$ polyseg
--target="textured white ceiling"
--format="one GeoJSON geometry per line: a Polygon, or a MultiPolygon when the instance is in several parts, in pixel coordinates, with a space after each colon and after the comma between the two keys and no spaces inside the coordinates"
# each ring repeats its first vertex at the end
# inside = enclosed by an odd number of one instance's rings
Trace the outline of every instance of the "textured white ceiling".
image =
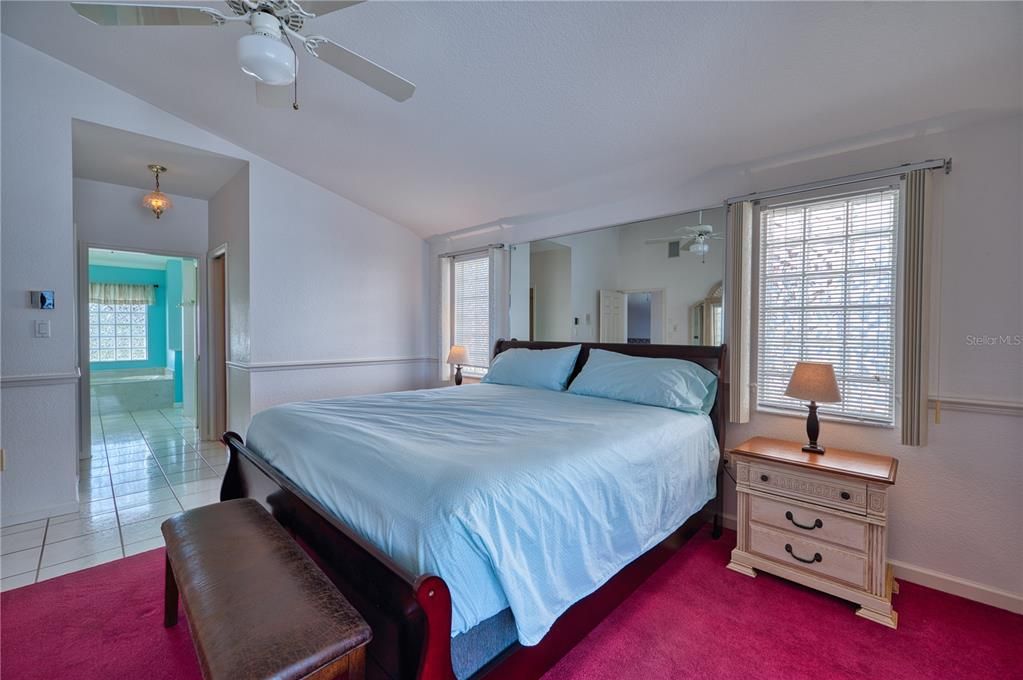
{"type": "Polygon", "coordinates": [[[155,177],[148,169],[148,164],[161,164],[169,170],[160,176],[161,189],[170,194],[208,200],[243,167],[244,161],[158,139],[84,121],[72,121],[73,175],[80,178],[134,187],[144,190],[152,189],[155,177]]]}
{"type": "Polygon", "coordinates": [[[415,82],[419,89],[411,100],[398,104],[313,59],[302,60],[299,112],[255,107],[253,86],[236,67],[235,44],[242,28],[103,28],[86,23],[63,2],[3,2],[2,28],[6,33],[279,164],[425,235],[528,215],[590,206],[681,182],[720,167],[740,165],[946,116],[981,116],[1021,109],[1023,4],[1015,3],[911,3],[369,2],[314,20],[311,31],[326,34],[415,82]]]}

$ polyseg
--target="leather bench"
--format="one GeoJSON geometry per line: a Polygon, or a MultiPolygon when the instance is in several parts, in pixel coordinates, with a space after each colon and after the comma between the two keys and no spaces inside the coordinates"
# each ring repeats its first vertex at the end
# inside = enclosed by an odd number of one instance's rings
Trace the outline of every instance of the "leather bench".
{"type": "Polygon", "coordinates": [[[187,617],[203,676],[207,680],[363,679],[365,670],[365,649],[372,631],[359,614],[276,520],[254,499],[238,499],[197,508],[169,518],[161,526],[166,543],[165,627],[177,624],[179,592],[187,617]]]}

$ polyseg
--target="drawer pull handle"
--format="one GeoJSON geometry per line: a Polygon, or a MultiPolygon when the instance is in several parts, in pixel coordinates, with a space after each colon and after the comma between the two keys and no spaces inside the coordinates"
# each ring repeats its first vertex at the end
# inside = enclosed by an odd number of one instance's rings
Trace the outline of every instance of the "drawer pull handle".
{"type": "Polygon", "coordinates": [[[812,559],[808,559],[800,557],[794,553],[791,544],[786,544],[785,549],[793,558],[803,563],[810,564],[822,561],[822,557],[820,553],[815,553],[812,559]]]}
{"type": "Polygon", "coordinates": [[[765,474],[761,474],[760,477],[760,481],[763,482],[767,482],[769,478],[768,475],[765,474]]]}
{"type": "Polygon", "coordinates": [[[845,491],[841,491],[840,495],[843,500],[850,500],[851,496],[850,492],[845,491]]]}
{"type": "Polygon", "coordinates": [[[812,525],[805,525],[801,524],[795,520],[792,511],[786,511],[785,516],[792,524],[801,529],[811,531],[818,528],[822,528],[823,524],[821,519],[817,518],[812,525]]]}

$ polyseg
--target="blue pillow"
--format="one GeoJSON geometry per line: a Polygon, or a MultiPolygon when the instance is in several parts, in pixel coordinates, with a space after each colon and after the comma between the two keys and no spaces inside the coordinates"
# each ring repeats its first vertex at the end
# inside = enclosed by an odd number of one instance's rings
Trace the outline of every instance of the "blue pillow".
{"type": "Polygon", "coordinates": [[[606,398],[694,413],[709,413],[715,402],[718,379],[713,373],[693,362],[677,359],[636,357],[598,349],[590,350],[589,356],[580,373],[572,382],[569,392],[574,394],[606,398]]]}
{"type": "Polygon", "coordinates": [[[489,370],[481,382],[563,391],[575,366],[581,346],[575,345],[558,349],[536,350],[516,348],[503,351],[494,358],[489,370]]]}

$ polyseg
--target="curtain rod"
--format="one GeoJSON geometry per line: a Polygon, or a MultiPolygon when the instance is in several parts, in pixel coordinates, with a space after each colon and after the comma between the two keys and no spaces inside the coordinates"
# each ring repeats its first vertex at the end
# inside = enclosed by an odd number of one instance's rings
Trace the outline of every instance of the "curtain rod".
{"type": "Polygon", "coordinates": [[[498,243],[496,244],[490,244],[483,246],[438,254],[438,258],[450,258],[468,254],[481,252],[492,249],[505,249],[505,244],[498,243]]]}
{"type": "Polygon", "coordinates": [[[949,156],[949,158],[935,159],[914,163],[909,163],[885,169],[849,175],[832,179],[809,183],[768,191],[751,193],[726,199],[726,205],[747,201],[759,200],[789,195],[814,190],[828,188],[899,175],[918,169],[932,169],[943,168],[946,174],[950,173],[952,160],[949,156]]]}

